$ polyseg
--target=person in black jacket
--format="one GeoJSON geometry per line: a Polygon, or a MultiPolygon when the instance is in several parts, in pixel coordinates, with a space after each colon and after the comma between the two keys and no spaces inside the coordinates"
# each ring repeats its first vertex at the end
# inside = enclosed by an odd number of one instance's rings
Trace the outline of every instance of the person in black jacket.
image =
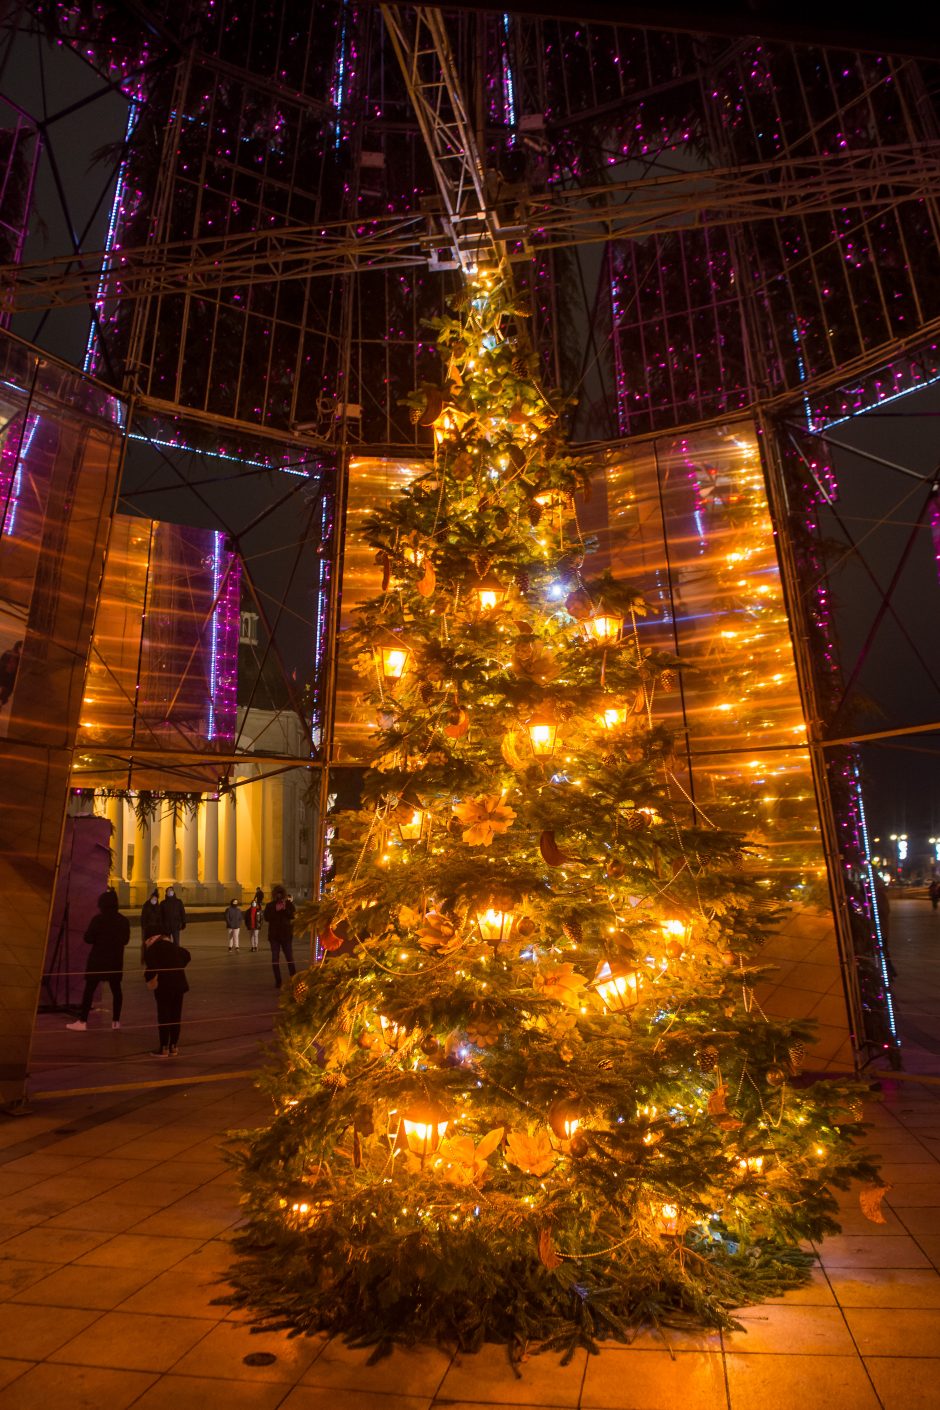
{"type": "Polygon", "coordinates": [[[65,1027],[73,1031],[85,1031],[95,995],[100,984],[105,981],[109,984],[112,995],[112,1029],[120,1029],[124,952],[130,938],[130,921],[120,913],[117,894],[111,888],[98,897],[98,914],[91,919],[83,939],[90,947],[86,967],[86,977],[79,1018],[65,1027]]]}
{"type": "Polygon", "coordinates": [[[180,945],[180,933],[186,926],[186,916],[184,904],[181,899],[177,896],[173,887],[168,887],[165,892],[164,900],[160,905],[160,910],[162,922],[162,934],[170,937],[176,945],[180,945]]]}
{"type": "Polygon", "coordinates": [[[184,970],[192,958],[188,949],[175,945],[169,936],[152,935],[145,940],[145,981],[155,994],[159,1039],[159,1049],[152,1051],[154,1056],[177,1056],[184,994],[190,989],[184,970]]]}
{"type": "Polygon", "coordinates": [[[294,977],[296,969],[292,948],[292,924],[295,912],[294,905],[283,886],[274,886],[271,900],[264,908],[264,920],[268,928],[268,940],[271,948],[272,964],[276,989],[281,989],[282,978],[279,960],[282,950],[287,963],[289,975],[294,977]]]}

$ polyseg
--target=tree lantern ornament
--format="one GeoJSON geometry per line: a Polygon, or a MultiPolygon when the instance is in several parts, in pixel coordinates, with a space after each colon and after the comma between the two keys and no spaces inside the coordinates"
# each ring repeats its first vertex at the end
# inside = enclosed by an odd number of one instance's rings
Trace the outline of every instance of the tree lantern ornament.
{"type": "Polygon", "coordinates": [[[406,1035],[406,1029],[388,1017],[380,1014],[379,1023],[385,1047],[391,1051],[397,1051],[406,1035]]]}
{"type": "Polygon", "coordinates": [[[582,627],[588,639],[600,645],[609,646],[616,644],[620,639],[625,620],[623,615],[613,610],[601,607],[597,612],[582,623],[582,627]]]}
{"type": "Polygon", "coordinates": [[[531,717],[527,722],[527,729],[534,754],[538,757],[550,758],[555,749],[558,729],[557,723],[549,714],[542,712],[531,717]]]}
{"type": "Polygon", "coordinates": [[[400,638],[389,632],[376,647],[380,673],[386,683],[391,684],[401,679],[409,667],[412,652],[400,638]]]}
{"type": "Polygon", "coordinates": [[[580,1103],[574,1098],[558,1098],[550,1106],[548,1115],[549,1125],[556,1136],[561,1140],[570,1141],[583,1124],[583,1115],[580,1103]]]}
{"type": "Polygon", "coordinates": [[[656,1224],[658,1233],[663,1236],[677,1236],[680,1231],[680,1214],[678,1206],[670,1202],[659,1202],[652,1205],[652,1211],[656,1224]]]}
{"type": "Polygon", "coordinates": [[[493,573],[488,573],[471,588],[471,594],[478,612],[485,613],[494,611],[501,607],[508,597],[509,591],[493,573]]]}
{"type": "Polygon", "coordinates": [[[420,809],[415,809],[409,820],[399,821],[398,826],[399,834],[403,842],[419,840],[422,834],[426,813],[420,809]]]}
{"type": "Polygon", "coordinates": [[[638,970],[605,961],[600,966],[594,982],[594,988],[609,1013],[628,1012],[638,1004],[639,993],[643,980],[638,970]]]}
{"type": "Polygon", "coordinates": [[[423,1160],[428,1155],[437,1151],[446,1133],[449,1123],[449,1116],[442,1106],[430,1100],[416,1102],[402,1113],[402,1125],[408,1148],[423,1160]]]}
{"type": "Polygon", "coordinates": [[[627,706],[607,706],[597,717],[598,723],[608,730],[613,730],[625,724],[627,717],[627,706]]]}
{"type": "Polygon", "coordinates": [[[516,918],[514,910],[511,905],[504,909],[500,908],[500,903],[496,902],[480,908],[475,917],[478,930],[482,939],[486,942],[495,946],[508,941],[516,918]]]}

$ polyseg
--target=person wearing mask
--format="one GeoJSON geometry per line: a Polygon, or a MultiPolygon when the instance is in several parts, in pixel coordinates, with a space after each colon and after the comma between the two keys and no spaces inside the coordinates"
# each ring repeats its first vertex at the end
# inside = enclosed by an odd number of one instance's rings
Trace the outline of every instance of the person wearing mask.
{"type": "Polygon", "coordinates": [[[264,909],[263,918],[268,927],[268,939],[271,950],[275,987],[281,989],[282,977],[279,960],[282,951],[287,964],[289,975],[293,977],[296,973],[296,966],[293,955],[292,944],[293,937],[292,926],[295,911],[294,906],[284,887],[279,885],[274,887],[271,900],[264,909]]]}
{"type": "Polygon", "coordinates": [[[144,942],[145,954],[145,982],[154,992],[156,1004],[159,1041],[159,1049],[151,1051],[153,1056],[174,1057],[178,1055],[183,999],[189,987],[185,971],[192,957],[188,950],[175,944],[169,936],[153,934],[144,942]]]}
{"type": "Polygon", "coordinates": [[[233,897],[225,913],[225,922],[228,933],[228,946],[229,952],[238,952],[240,929],[243,922],[243,916],[236,900],[233,897]]]}
{"type": "Polygon", "coordinates": [[[119,910],[118,897],[113,889],[108,889],[98,897],[98,913],[91,919],[83,939],[90,948],[87,959],[85,982],[79,1018],[65,1027],[73,1031],[85,1031],[95,995],[101,983],[108,982],[112,996],[112,1029],[119,1029],[122,1007],[122,981],[125,950],[130,938],[130,922],[119,910]]]}
{"type": "Polygon", "coordinates": [[[260,930],[263,919],[262,907],[257,898],[257,891],[245,915],[245,921],[250,937],[251,953],[258,953],[260,930]]]}
{"type": "Polygon", "coordinates": [[[168,887],[165,892],[165,897],[160,907],[162,922],[162,933],[170,937],[176,945],[180,945],[180,933],[186,926],[186,914],[184,905],[181,899],[177,896],[173,887],[168,887]]]}
{"type": "Polygon", "coordinates": [[[263,909],[264,905],[264,894],[262,889],[259,885],[255,891],[253,899],[260,909],[263,909]]]}
{"type": "Polygon", "coordinates": [[[153,935],[161,935],[163,931],[163,926],[159,894],[156,886],[143,906],[140,915],[141,937],[141,962],[143,960],[147,939],[153,935]]]}

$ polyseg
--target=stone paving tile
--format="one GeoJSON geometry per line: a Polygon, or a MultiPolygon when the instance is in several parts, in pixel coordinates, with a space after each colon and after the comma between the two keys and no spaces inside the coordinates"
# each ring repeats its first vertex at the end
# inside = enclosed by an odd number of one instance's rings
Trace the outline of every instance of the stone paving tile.
{"type": "Polygon", "coordinates": [[[827,1238],[820,1246],[819,1253],[820,1261],[826,1270],[844,1267],[927,1267],[930,1261],[925,1253],[912,1238],[904,1236],[847,1235],[827,1238]]]}
{"type": "Polygon", "coordinates": [[[865,1363],[884,1410],[936,1410],[940,1383],[940,1358],[926,1358],[874,1357],[866,1359],[865,1363]]]}
{"type": "MultiPolygon", "coordinates": [[[[558,1353],[532,1356],[519,1367],[519,1377],[513,1373],[506,1346],[484,1345],[477,1353],[456,1356],[437,1390],[437,1401],[464,1401],[513,1405],[578,1406],[588,1355],[583,1349],[577,1352],[568,1366],[562,1367],[558,1353]]],[[[381,1384],[376,1377],[372,1385],[381,1384]]],[[[401,1389],[417,1389],[410,1385],[401,1389]]]]}
{"type": "Polygon", "coordinates": [[[175,1373],[249,1382],[277,1382],[295,1384],[323,1348],[324,1342],[318,1338],[299,1337],[290,1339],[283,1333],[252,1334],[246,1326],[231,1322],[223,1322],[213,1328],[199,1345],[180,1360],[174,1367],[175,1373]],[[272,1365],[246,1366],[243,1357],[258,1352],[271,1352],[277,1360],[272,1365]]]}
{"type": "Polygon", "coordinates": [[[120,1311],[135,1312],[147,1312],[170,1315],[199,1316],[220,1319],[225,1309],[216,1310],[212,1305],[212,1299],[223,1295],[226,1290],[220,1280],[216,1269],[210,1269],[201,1277],[185,1273],[178,1265],[134,1289],[119,1305],[120,1311]]]}
{"type": "Polygon", "coordinates": [[[43,1362],[0,1391],[0,1410],[36,1410],[43,1406],[65,1407],[69,1410],[120,1410],[126,1410],[155,1380],[154,1374],[133,1371],[58,1365],[43,1362]]]}
{"type": "Polygon", "coordinates": [[[923,1182],[907,1181],[896,1181],[885,1200],[894,1211],[917,1207],[940,1206],[940,1178],[936,1181],[923,1182]]]}
{"type": "MultiPolygon", "coordinates": [[[[343,1393],[343,1410],[430,1410],[433,1401],[426,1397],[358,1390],[343,1393]]],[[[290,1391],[282,1403],[281,1410],[337,1410],[336,1393],[328,1389],[316,1387],[300,1386],[290,1391]]],[[[448,1410],[455,1410],[454,1404],[448,1403],[448,1410]]]]}
{"type": "MultiPolygon", "coordinates": [[[[276,1410],[291,1391],[284,1383],[265,1384],[254,1381],[250,1383],[169,1373],[163,1376],[135,1402],[134,1410],[197,1410],[254,1410],[276,1410]]],[[[338,1406],[334,1400],[333,1410],[356,1410],[353,1406],[338,1406]]]]}
{"type": "Polygon", "coordinates": [[[816,1267],[811,1270],[810,1282],[806,1286],[788,1290],[777,1297],[768,1300],[768,1305],[807,1306],[832,1306],[836,1300],[829,1280],[822,1268],[816,1267]]]}
{"type": "Polygon", "coordinates": [[[5,1199],[9,1196],[31,1187],[35,1182],[35,1176],[25,1172],[11,1173],[0,1166],[0,1199],[5,1199]]]}
{"type": "Polygon", "coordinates": [[[44,1227],[101,1232],[102,1241],[110,1235],[121,1233],[140,1222],[160,1207],[152,1202],[140,1205],[114,1205],[106,1197],[90,1201],[49,1219],[44,1227]]]}
{"type": "Polygon", "coordinates": [[[0,1245],[0,1256],[61,1265],[90,1252],[107,1239],[107,1235],[89,1231],[77,1231],[45,1226],[35,1226],[18,1234],[0,1245]]]}
{"type": "Polygon", "coordinates": [[[153,1273],[162,1272],[196,1250],[199,1241],[184,1238],[122,1233],[96,1247],[75,1262],[91,1267],[129,1267],[150,1269],[153,1273]]]}
{"type": "Polygon", "coordinates": [[[672,1356],[667,1351],[639,1351],[624,1349],[607,1351],[600,1356],[588,1359],[580,1405],[585,1410],[664,1410],[724,1410],[728,1404],[722,1356],[710,1353],[687,1352],[672,1356]]]}
{"type": "Polygon", "coordinates": [[[879,1402],[863,1365],[854,1355],[832,1356],[733,1353],[726,1357],[726,1366],[731,1410],[875,1410],[879,1410],[879,1402]]]}
{"type": "Polygon", "coordinates": [[[886,1309],[903,1308],[940,1308],[940,1276],[934,1268],[918,1269],[833,1269],[830,1275],[834,1295],[842,1308],[869,1307],[886,1309]]]}
{"type": "Polygon", "coordinates": [[[722,1333],[724,1346],[727,1351],[747,1353],[771,1353],[809,1355],[852,1355],[855,1349],[841,1311],[838,1307],[796,1307],[776,1304],[738,1309],[734,1315],[746,1330],[722,1333]]]}
{"type": "MultiPolygon", "coordinates": [[[[895,1309],[886,1317],[882,1309],[866,1308],[850,1308],[845,1311],[846,1320],[862,1356],[903,1356],[940,1357],[940,1309],[895,1309]]],[[[940,1386],[938,1386],[938,1401],[940,1401],[940,1386]]]]}
{"type": "MultiPolygon", "coordinates": [[[[463,1382],[456,1362],[449,1353],[433,1347],[399,1349],[369,1366],[370,1351],[350,1348],[339,1339],[317,1338],[320,1342],[319,1354],[302,1376],[302,1383],[336,1391],[392,1391],[405,1396],[432,1397],[436,1394],[446,1399],[459,1399],[465,1392],[459,1388],[463,1382]]],[[[488,1377],[494,1361],[484,1357],[486,1352],[500,1348],[485,1348],[479,1356],[464,1357],[465,1367],[472,1367],[473,1393],[479,1399],[481,1377],[488,1377]]],[[[503,1350],[502,1362],[508,1381],[512,1376],[503,1350]]]]}
{"type": "Polygon", "coordinates": [[[101,1314],[94,1310],[41,1307],[9,1302],[0,1305],[0,1357],[40,1360],[46,1357],[95,1322],[101,1314]]]}
{"type": "Polygon", "coordinates": [[[0,1245],[0,1300],[15,1299],[18,1293],[46,1277],[50,1271],[50,1265],[40,1260],[27,1260],[4,1256],[5,1250],[0,1245]]]}
{"type": "Polygon", "coordinates": [[[46,1265],[47,1276],[30,1284],[11,1297],[11,1301],[29,1304],[107,1310],[114,1308],[152,1279],[152,1271],[133,1268],[110,1268],[94,1270],[82,1265],[71,1264],[49,1273],[46,1265]]]}
{"type": "Polygon", "coordinates": [[[196,1239],[208,1239],[213,1238],[229,1229],[241,1218],[242,1212],[235,1202],[205,1199],[195,1196],[189,1196],[149,1215],[133,1226],[133,1232],[142,1234],[175,1235],[196,1239]]]}
{"type": "MultiPolygon", "coordinates": [[[[110,1312],[97,1316],[97,1321],[59,1347],[48,1359],[71,1364],[157,1372],[169,1370],[213,1329],[214,1323],[206,1319],[110,1312]]],[[[40,1309],[28,1308],[28,1312],[35,1313],[40,1309]]],[[[61,1309],[55,1309],[58,1315],[64,1315],[61,1309]]]]}

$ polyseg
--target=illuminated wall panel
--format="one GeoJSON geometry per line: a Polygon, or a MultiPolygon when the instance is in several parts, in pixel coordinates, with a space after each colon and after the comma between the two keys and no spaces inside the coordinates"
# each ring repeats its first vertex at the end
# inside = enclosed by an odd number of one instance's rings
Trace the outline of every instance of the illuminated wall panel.
{"type": "Polygon", "coordinates": [[[18,342],[0,333],[0,463],[3,469],[0,533],[0,651],[3,685],[0,703],[0,887],[16,924],[9,925],[0,956],[0,1102],[20,1097],[25,1083],[31,1034],[45,951],[56,868],[81,703],[83,678],[114,495],[122,435],[119,404],[92,383],[49,359],[39,360],[18,342]]]}
{"type": "Polygon", "coordinates": [[[239,620],[240,563],[219,532],[118,515],[114,521],[85,687],[79,743],[83,751],[77,766],[83,781],[185,791],[217,783],[218,769],[194,776],[193,765],[180,764],[176,771],[168,760],[158,782],[153,769],[131,763],[134,755],[190,750],[195,754],[230,748],[235,735],[239,620]]]}

